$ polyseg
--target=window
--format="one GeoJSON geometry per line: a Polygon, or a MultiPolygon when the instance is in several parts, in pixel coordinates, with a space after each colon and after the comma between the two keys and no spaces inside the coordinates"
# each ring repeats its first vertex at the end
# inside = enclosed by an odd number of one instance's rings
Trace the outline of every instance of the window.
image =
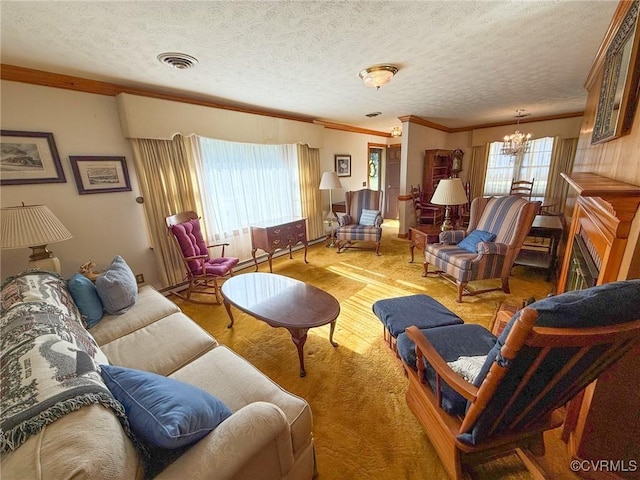
{"type": "Polygon", "coordinates": [[[523,155],[514,157],[500,154],[504,142],[494,142],[490,144],[488,161],[484,189],[484,196],[500,196],[509,194],[512,179],[534,181],[532,200],[543,202],[550,168],[553,146],[553,137],[545,137],[540,139],[530,140],[530,150],[523,155]]]}
{"type": "Polygon", "coordinates": [[[198,167],[198,174],[204,211],[203,215],[210,244],[228,240],[230,244],[225,251],[226,256],[235,256],[243,260],[251,258],[250,225],[286,218],[301,217],[301,200],[298,176],[297,151],[295,145],[259,145],[228,142],[199,137],[201,163],[198,167]]]}

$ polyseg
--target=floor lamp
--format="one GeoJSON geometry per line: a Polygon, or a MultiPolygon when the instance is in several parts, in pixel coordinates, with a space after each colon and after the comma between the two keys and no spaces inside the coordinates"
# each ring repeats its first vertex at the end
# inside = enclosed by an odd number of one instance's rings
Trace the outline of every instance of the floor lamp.
{"type": "Polygon", "coordinates": [[[441,229],[443,231],[452,230],[453,228],[450,212],[450,207],[453,205],[459,205],[466,204],[468,201],[464,187],[460,178],[451,178],[440,180],[432,197],[430,203],[437,205],[445,205],[445,217],[441,229]]]}
{"type": "Polygon", "coordinates": [[[335,247],[335,243],[333,226],[333,222],[335,215],[333,211],[332,196],[332,189],[338,189],[342,188],[339,178],[336,172],[324,172],[322,176],[321,181],[319,187],[320,190],[329,190],[329,220],[328,220],[330,232],[330,242],[328,247],[335,247]]]}

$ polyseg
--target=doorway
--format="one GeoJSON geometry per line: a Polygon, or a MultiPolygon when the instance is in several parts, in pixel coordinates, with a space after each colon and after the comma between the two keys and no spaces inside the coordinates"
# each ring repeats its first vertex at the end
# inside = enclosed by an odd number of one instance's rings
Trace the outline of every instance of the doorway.
{"type": "Polygon", "coordinates": [[[399,214],[398,203],[398,197],[400,193],[401,148],[400,144],[392,145],[387,148],[387,154],[384,183],[385,187],[384,192],[385,205],[384,218],[390,218],[397,219],[399,214]]]}

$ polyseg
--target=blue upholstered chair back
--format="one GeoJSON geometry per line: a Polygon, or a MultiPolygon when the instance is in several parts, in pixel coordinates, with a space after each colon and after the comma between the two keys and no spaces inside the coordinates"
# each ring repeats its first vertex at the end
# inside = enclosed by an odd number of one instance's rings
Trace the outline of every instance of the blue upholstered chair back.
{"type": "Polygon", "coordinates": [[[345,195],[347,213],[352,219],[353,223],[358,223],[363,209],[376,210],[381,210],[382,206],[382,192],[368,189],[363,189],[356,191],[347,191],[345,195]]]}
{"type": "Polygon", "coordinates": [[[475,228],[481,230],[490,232],[496,235],[494,242],[498,243],[511,244],[517,231],[517,227],[523,210],[529,203],[527,200],[519,196],[505,196],[503,197],[495,197],[488,199],[481,216],[475,228]]]}
{"type": "MultiPolygon", "coordinates": [[[[508,365],[508,371],[470,432],[460,436],[461,440],[475,445],[487,436],[507,431],[518,431],[564,404],[594,380],[624,348],[625,346],[604,344],[594,346],[587,352],[576,346],[547,346],[548,350],[525,344],[515,358],[508,365]],[[531,366],[535,366],[533,374],[522,388],[521,384],[531,366]]],[[[543,299],[530,305],[539,315],[534,328],[549,327],[554,330],[613,326],[640,319],[640,279],[609,283],[595,287],[543,299]]],[[[500,352],[520,312],[517,312],[503,331],[488,355],[482,370],[474,383],[478,386],[486,376],[493,363],[505,362],[500,352]]]]}

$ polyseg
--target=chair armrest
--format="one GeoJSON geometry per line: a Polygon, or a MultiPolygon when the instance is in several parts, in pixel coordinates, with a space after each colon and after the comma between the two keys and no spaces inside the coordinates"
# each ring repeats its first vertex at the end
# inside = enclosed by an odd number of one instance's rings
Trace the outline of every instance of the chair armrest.
{"type": "Polygon", "coordinates": [[[354,223],[352,218],[350,215],[346,214],[344,215],[343,215],[338,218],[338,222],[339,226],[343,226],[350,225],[354,223]]]}
{"type": "Polygon", "coordinates": [[[507,244],[491,242],[479,242],[477,245],[478,253],[479,255],[494,254],[501,255],[505,256],[508,251],[509,247],[507,244]]]}
{"type": "Polygon", "coordinates": [[[376,227],[380,227],[383,222],[383,218],[381,214],[378,214],[375,219],[374,224],[376,227]]]}
{"type": "MultiPolygon", "coordinates": [[[[434,370],[436,374],[436,382],[439,387],[440,379],[442,379],[454,390],[469,401],[475,400],[479,388],[468,382],[461,376],[452,370],[447,363],[437,352],[416,326],[410,326],[405,331],[406,335],[415,343],[416,347],[417,367],[421,381],[424,377],[424,366],[422,360],[426,360],[434,370]]],[[[438,398],[438,402],[440,405],[441,393],[439,390],[436,394],[438,398]]]]}
{"type": "Polygon", "coordinates": [[[460,242],[466,235],[466,230],[449,230],[447,231],[442,231],[439,235],[439,242],[445,244],[456,244],[460,242]]]}
{"type": "Polygon", "coordinates": [[[225,249],[225,247],[231,245],[228,243],[216,243],[218,244],[207,245],[207,249],[212,248],[218,247],[222,247],[222,249],[221,256],[224,257],[225,249]]]}
{"type": "Polygon", "coordinates": [[[283,412],[275,405],[265,402],[255,402],[244,407],[236,412],[205,437],[196,443],[155,478],[159,480],[187,480],[221,480],[232,479],[251,462],[256,462],[261,464],[247,470],[264,472],[263,478],[281,478],[291,471],[294,461],[290,427],[283,412]],[[269,465],[277,465],[278,472],[268,471],[269,465]]]}

